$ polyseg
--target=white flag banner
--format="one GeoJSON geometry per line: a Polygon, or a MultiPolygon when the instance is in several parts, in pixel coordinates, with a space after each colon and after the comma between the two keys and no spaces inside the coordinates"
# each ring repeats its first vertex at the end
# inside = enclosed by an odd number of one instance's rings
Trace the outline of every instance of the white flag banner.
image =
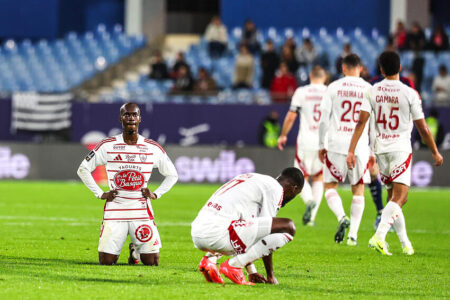
{"type": "Polygon", "coordinates": [[[68,93],[60,94],[19,93],[14,93],[12,99],[12,105],[11,126],[12,130],[49,131],[55,131],[65,129],[71,127],[71,102],[73,98],[72,94],[68,93]]]}

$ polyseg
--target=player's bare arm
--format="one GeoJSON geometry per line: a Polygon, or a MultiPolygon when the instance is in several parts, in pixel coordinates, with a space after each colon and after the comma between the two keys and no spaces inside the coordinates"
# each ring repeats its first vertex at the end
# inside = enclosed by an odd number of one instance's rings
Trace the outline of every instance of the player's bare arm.
{"type": "Polygon", "coordinates": [[[427,124],[426,123],[425,119],[418,119],[420,120],[415,120],[414,123],[421,137],[425,142],[429,149],[431,150],[433,158],[435,161],[435,165],[440,167],[443,163],[443,158],[441,154],[439,152],[431,132],[427,124]]]}
{"type": "Polygon", "coordinates": [[[354,152],[357,144],[364,130],[366,124],[370,116],[370,114],[369,113],[365,111],[361,111],[360,114],[359,119],[356,125],[350,144],[348,152],[347,161],[348,168],[351,169],[355,166],[355,157],[354,152]]]}
{"type": "Polygon", "coordinates": [[[273,255],[271,254],[267,256],[265,256],[261,259],[263,260],[266,271],[267,277],[267,283],[277,285],[278,283],[278,281],[274,275],[273,268],[273,255]]]}
{"type": "Polygon", "coordinates": [[[289,133],[297,117],[297,112],[289,111],[287,112],[283,125],[281,134],[278,140],[278,149],[283,150],[286,144],[287,140],[287,136],[289,133]]]}

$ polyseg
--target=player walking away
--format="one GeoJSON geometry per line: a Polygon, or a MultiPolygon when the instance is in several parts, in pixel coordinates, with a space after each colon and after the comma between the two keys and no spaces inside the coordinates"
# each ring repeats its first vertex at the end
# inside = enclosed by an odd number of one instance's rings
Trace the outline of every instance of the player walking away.
{"type": "Polygon", "coordinates": [[[178,178],[177,172],[173,164],[164,150],[159,144],[138,134],[138,129],[141,119],[139,107],[134,103],[126,103],[120,109],[120,120],[123,130],[122,134],[104,139],[87,156],[80,165],[77,173],[86,186],[94,193],[97,198],[106,200],[98,249],[99,255],[99,263],[103,265],[111,265],[116,263],[127,236],[131,238],[129,263],[138,263],[140,259],[145,265],[158,265],[161,242],[154,218],[150,199],[158,199],[174,185],[178,178]],[[109,186],[110,190],[106,193],[97,185],[90,173],[99,165],[106,165],[109,186]],[[160,173],[166,177],[159,187],[153,192],[146,187],[154,168],[158,168],[160,173]]]}
{"type": "Polygon", "coordinates": [[[436,146],[432,134],[425,121],[420,99],[417,92],[399,81],[399,73],[401,69],[399,56],[395,52],[387,51],[381,54],[379,59],[380,69],[385,79],[375,85],[368,91],[361,107],[361,113],[350,144],[347,159],[348,168],[355,168],[355,149],[363,132],[368,119],[373,113],[375,120],[376,139],[374,147],[380,170],[381,178],[387,189],[390,200],[383,210],[380,223],[375,234],[369,241],[369,246],[384,255],[391,255],[385,239],[388,229],[393,225],[402,245],[403,253],[407,255],[414,255],[414,250],[406,232],[405,219],[401,208],[406,202],[411,176],[411,159],[412,155],[411,140],[411,133],[414,123],[422,138],[431,151],[437,167],[443,164],[443,159],[436,146]]]}
{"type": "Polygon", "coordinates": [[[264,282],[274,284],[278,283],[273,273],[272,252],[280,248],[292,240],[295,233],[295,224],[289,219],[275,217],[279,209],[285,205],[301,192],[304,182],[304,177],[299,169],[292,167],[283,170],[280,176],[275,179],[266,175],[252,173],[239,175],[218,189],[210,198],[192,223],[191,234],[195,247],[207,252],[200,263],[199,268],[208,282],[224,283],[216,266],[217,260],[221,255],[234,256],[220,265],[220,272],[237,284],[248,285],[264,282]],[[267,278],[257,273],[253,262],[259,258],[263,259],[267,275],[267,278]],[[242,268],[246,267],[249,274],[249,283],[245,279],[242,268]]]}
{"type": "Polygon", "coordinates": [[[319,144],[319,123],[321,115],[320,105],[327,88],[324,84],[326,77],[324,69],[319,66],[314,66],[309,75],[311,84],[306,86],[297,88],[292,99],[290,108],[285,118],[281,134],[278,140],[278,149],[283,150],[287,141],[287,136],[291,129],[299,113],[300,113],[300,127],[297,140],[296,152],[294,166],[298,168],[303,172],[305,179],[303,189],[300,195],[306,205],[306,209],[303,218],[303,224],[310,226],[314,225],[316,215],[322,199],[323,193],[323,178],[322,173],[323,165],[320,161],[318,156],[319,144]],[[308,181],[309,176],[311,176],[312,182],[312,188],[308,181]]]}
{"type": "Polygon", "coordinates": [[[362,69],[360,58],[355,54],[350,54],[343,58],[342,66],[344,77],[330,84],[321,104],[322,117],[319,126],[319,158],[325,165],[324,169],[325,197],[330,208],[337,218],[339,223],[335,238],[335,243],[341,243],[344,238],[346,229],[350,226],[347,242],[349,246],[357,246],[357,234],[360,224],[364,208],[364,182],[369,182],[370,178],[368,171],[369,148],[368,125],[364,130],[361,140],[356,149],[356,167],[351,170],[347,169],[346,159],[348,147],[358,118],[360,108],[364,93],[371,85],[359,77],[362,69]],[[346,216],[341,199],[337,191],[338,183],[344,181],[347,175],[352,188],[353,197],[350,214],[350,219],[346,216]],[[325,150],[325,140],[327,134],[328,148],[325,150]]]}

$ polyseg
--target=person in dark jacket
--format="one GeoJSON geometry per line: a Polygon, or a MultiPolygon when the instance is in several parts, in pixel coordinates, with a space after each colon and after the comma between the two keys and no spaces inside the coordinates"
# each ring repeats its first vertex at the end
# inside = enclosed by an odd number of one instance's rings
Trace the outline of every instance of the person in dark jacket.
{"type": "Polygon", "coordinates": [[[280,61],[279,55],[275,51],[273,42],[269,38],[266,42],[266,50],[262,53],[261,58],[262,77],[261,84],[262,87],[268,89],[270,88],[271,83],[276,71],[278,68],[280,61]]]}

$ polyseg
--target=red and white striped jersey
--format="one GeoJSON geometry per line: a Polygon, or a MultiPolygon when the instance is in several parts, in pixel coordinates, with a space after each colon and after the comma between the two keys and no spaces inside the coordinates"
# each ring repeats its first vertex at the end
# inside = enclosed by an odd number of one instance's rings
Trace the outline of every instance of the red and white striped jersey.
{"type": "Polygon", "coordinates": [[[258,217],[275,217],[282,203],[283,197],[283,189],[276,179],[269,176],[255,173],[250,173],[237,176],[218,189],[209,199],[197,217],[206,217],[206,219],[217,216],[232,220],[238,220],[240,219],[247,220],[258,217]]]}
{"type": "MultiPolygon", "coordinates": [[[[175,167],[162,147],[154,141],[139,135],[136,145],[129,145],[125,143],[121,134],[103,140],[91,151],[81,164],[78,172],[80,174],[80,170],[87,170],[90,174],[97,166],[105,165],[110,190],[116,189],[119,193],[114,200],[110,202],[106,202],[104,212],[104,220],[114,220],[121,221],[153,219],[153,212],[150,201],[143,197],[141,189],[146,187],[154,168],[158,168],[159,172],[166,178],[160,186],[154,192],[159,198],[172,187],[177,180],[178,176],[175,167]]],[[[93,179],[80,175],[83,181],[92,192],[100,199],[103,192],[93,179]]]]}
{"type": "Polygon", "coordinates": [[[388,80],[384,80],[376,84],[367,92],[366,97],[361,106],[361,110],[369,112],[374,118],[374,127],[376,137],[374,143],[374,150],[377,154],[400,151],[405,152],[412,152],[411,141],[411,132],[413,128],[413,121],[424,118],[424,114],[422,109],[422,105],[419,94],[413,89],[398,80],[388,80]]]}
{"type": "Polygon", "coordinates": [[[311,84],[306,86],[297,88],[292,98],[290,110],[294,112],[300,113],[300,125],[297,140],[297,145],[298,149],[306,151],[319,151],[319,123],[321,115],[320,107],[323,96],[328,88],[322,84],[311,84]]]}

